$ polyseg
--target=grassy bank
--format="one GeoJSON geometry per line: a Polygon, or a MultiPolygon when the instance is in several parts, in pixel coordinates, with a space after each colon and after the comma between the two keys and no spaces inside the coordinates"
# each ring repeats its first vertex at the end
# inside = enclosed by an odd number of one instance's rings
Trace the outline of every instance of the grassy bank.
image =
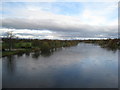
{"type": "Polygon", "coordinates": [[[27,52],[31,52],[33,50],[29,50],[23,49],[24,50],[20,50],[10,51],[3,51],[2,53],[2,57],[7,56],[18,54],[26,53],[27,52]]]}

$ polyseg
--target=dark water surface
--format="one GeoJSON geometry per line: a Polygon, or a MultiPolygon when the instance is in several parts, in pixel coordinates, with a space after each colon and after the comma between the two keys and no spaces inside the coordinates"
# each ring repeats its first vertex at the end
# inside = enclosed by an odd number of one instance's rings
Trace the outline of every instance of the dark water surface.
{"type": "Polygon", "coordinates": [[[101,48],[100,46],[89,44],[80,43],[78,46],[66,48],[59,49],[52,53],[42,54],[41,56],[40,52],[32,53],[28,53],[19,55],[15,55],[7,57],[2,58],[3,82],[3,88],[57,88],[85,88],[117,88],[118,86],[118,51],[112,51],[105,49],[101,48]]]}

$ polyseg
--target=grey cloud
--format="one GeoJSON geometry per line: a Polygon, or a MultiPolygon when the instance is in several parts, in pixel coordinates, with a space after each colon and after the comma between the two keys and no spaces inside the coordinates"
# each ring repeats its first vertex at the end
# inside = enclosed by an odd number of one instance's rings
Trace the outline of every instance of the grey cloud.
{"type": "MultiPolygon", "coordinates": [[[[74,24],[74,25],[66,23],[58,23],[60,22],[52,19],[40,19],[36,20],[32,19],[34,20],[26,19],[14,18],[12,19],[3,19],[2,25],[4,28],[8,28],[23,29],[44,30],[48,30],[53,31],[61,35],[58,37],[69,38],[74,38],[79,37],[88,38],[92,37],[90,38],[96,38],[101,37],[99,38],[104,37],[102,38],[106,37],[108,38],[111,37],[117,37],[118,33],[117,28],[117,26],[103,26],[99,27],[101,26],[97,27],[99,26],[94,26],[79,24],[80,25],[74,24]]],[[[30,35],[32,34],[27,34],[27,32],[23,35],[30,35]]]]}
{"type": "Polygon", "coordinates": [[[80,30],[84,32],[85,30],[90,29],[88,30],[92,29],[92,27],[88,25],[78,25],[74,24],[74,25],[63,23],[59,23],[59,21],[52,19],[44,19],[36,20],[22,19],[15,18],[13,19],[4,19],[2,25],[3,27],[8,28],[23,29],[37,29],[41,30],[46,29],[56,31],[74,31],[72,32],[76,31],[80,31],[80,30]]]}

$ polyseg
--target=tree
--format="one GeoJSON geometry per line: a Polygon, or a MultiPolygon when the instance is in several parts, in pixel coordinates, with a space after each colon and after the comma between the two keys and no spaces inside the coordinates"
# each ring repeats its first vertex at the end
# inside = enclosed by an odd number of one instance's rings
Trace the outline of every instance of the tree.
{"type": "Polygon", "coordinates": [[[6,32],[6,35],[8,39],[8,43],[9,51],[11,51],[13,46],[13,40],[12,40],[15,36],[14,34],[13,36],[13,31],[10,31],[6,32]]]}
{"type": "Polygon", "coordinates": [[[50,47],[48,43],[49,42],[44,41],[46,42],[43,42],[41,46],[41,50],[42,52],[46,52],[50,51],[50,47]]]}

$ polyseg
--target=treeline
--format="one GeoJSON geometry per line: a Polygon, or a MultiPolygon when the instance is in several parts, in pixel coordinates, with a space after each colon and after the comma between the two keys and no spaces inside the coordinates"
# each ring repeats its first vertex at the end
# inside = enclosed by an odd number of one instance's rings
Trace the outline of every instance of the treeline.
{"type": "Polygon", "coordinates": [[[42,53],[47,52],[49,52],[57,48],[68,47],[77,45],[79,42],[78,40],[49,40],[45,39],[41,40],[37,39],[16,39],[2,38],[2,48],[3,54],[6,53],[5,55],[7,54],[6,51],[9,51],[12,55],[11,51],[17,52],[21,53],[20,52],[37,51],[41,51],[42,53]]]}
{"type": "Polygon", "coordinates": [[[112,49],[110,50],[115,50],[120,49],[120,39],[102,39],[98,40],[83,40],[80,42],[90,43],[97,44],[101,46],[103,48],[112,49]]]}
{"type": "Polygon", "coordinates": [[[92,40],[88,39],[90,40],[51,40],[45,39],[41,40],[37,39],[13,39],[9,40],[8,38],[2,38],[2,49],[3,51],[7,49],[7,50],[14,49],[37,49],[35,50],[39,49],[38,50],[40,49],[41,51],[45,51],[56,48],[67,47],[74,46],[78,44],[80,42],[88,43],[97,44],[104,48],[119,49],[120,49],[120,39],[108,39],[92,40]]]}
{"type": "Polygon", "coordinates": [[[6,38],[2,38],[2,56],[12,55],[14,54],[23,53],[35,51],[40,51],[42,55],[42,53],[47,53],[55,51],[58,48],[67,47],[74,46],[81,42],[88,43],[96,44],[101,46],[102,48],[106,48],[111,50],[115,50],[120,49],[120,39],[108,39],[92,40],[51,40],[45,39],[41,40],[37,39],[18,39],[12,38],[14,39],[6,38]]]}

